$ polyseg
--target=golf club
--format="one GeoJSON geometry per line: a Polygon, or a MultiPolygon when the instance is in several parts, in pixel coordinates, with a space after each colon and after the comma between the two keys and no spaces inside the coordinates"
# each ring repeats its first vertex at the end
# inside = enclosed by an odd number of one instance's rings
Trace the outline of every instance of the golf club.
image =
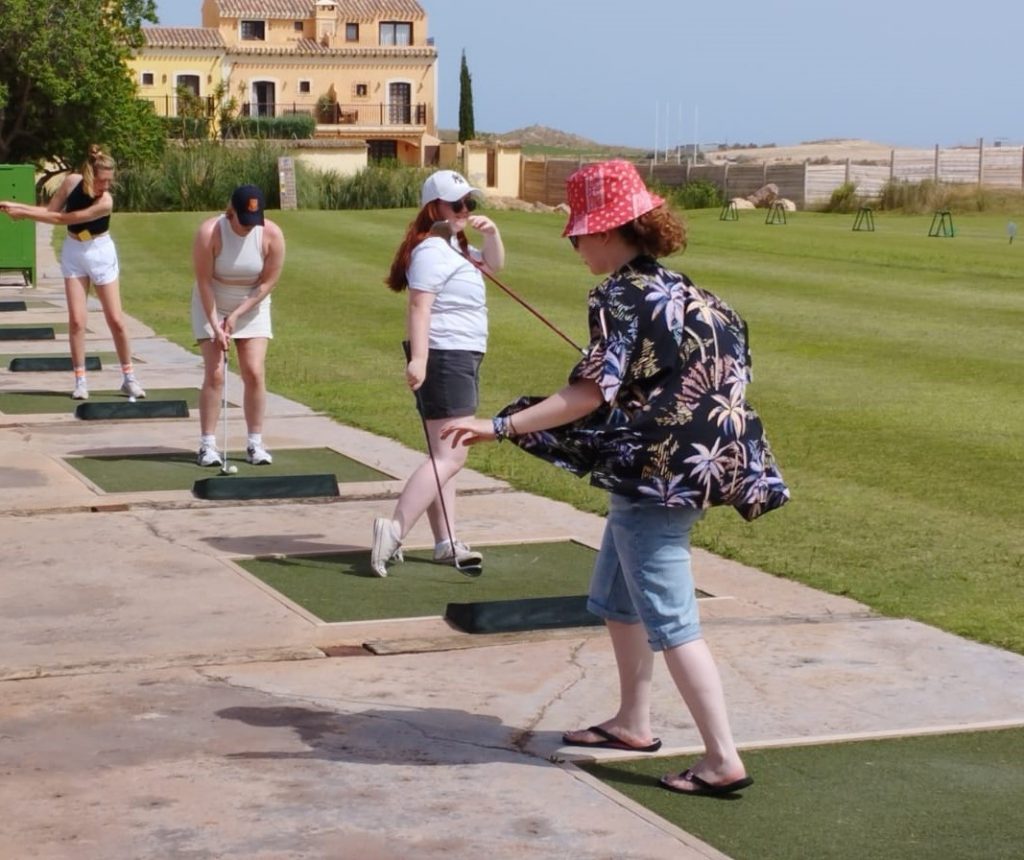
{"type": "MultiPolygon", "coordinates": [[[[418,413],[420,417],[428,454],[432,467],[438,493],[438,500],[440,504],[449,543],[452,552],[453,566],[460,572],[469,577],[479,577],[482,573],[482,562],[477,564],[463,564],[459,561],[455,543],[443,495],[443,490],[422,406],[419,389],[415,389],[414,394],[418,413]]],[[[403,349],[407,362],[411,359],[411,344],[407,341],[403,341],[403,349]]]]}
{"type": "MultiPolygon", "coordinates": [[[[584,355],[586,351],[582,348],[546,318],[499,280],[488,272],[480,263],[474,260],[458,247],[457,251],[486,277],[513,299],[526,309],[580,353],[584,355]]],[[[441,220],[433,223],[429,235],[444,239],[450,243],[453,233],[451,226],[447,221],[441,220]]]]}
{"type": "Polygon", "coordinates": [[[228,363],[229,349],[225,349],[223,363],[222,406],[223,437],[222,460],[220,475],[227,475],[236,474],[238,470],[237,465],[229,465],[228,460],[228,363]]]}

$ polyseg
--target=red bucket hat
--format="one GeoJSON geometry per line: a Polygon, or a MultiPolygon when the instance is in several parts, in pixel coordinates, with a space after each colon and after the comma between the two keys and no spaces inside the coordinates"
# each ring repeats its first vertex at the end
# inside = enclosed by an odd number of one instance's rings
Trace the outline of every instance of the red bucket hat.
{"type": "Polygon", "coordinates": [[[567,201],[571,210],[569,219],[562,236],[582,235],[606,231],[625,224],[664,204],[664,199],[649,192],[633,164],[622,159],[586,165],[574,172],[567,180],[567,201]]]}

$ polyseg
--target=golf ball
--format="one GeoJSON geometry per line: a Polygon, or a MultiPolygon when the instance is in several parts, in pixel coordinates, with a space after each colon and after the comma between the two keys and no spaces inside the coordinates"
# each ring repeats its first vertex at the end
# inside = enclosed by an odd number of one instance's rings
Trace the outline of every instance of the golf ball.
{"type": "Polygon", "coordinates": [[[235,465],[229,465],[227,468],[227,472],[230,474],[236,474],[238,471],[238,467],[235,465]]]}
{"type": "Polygon", "coordinates": [[[128,401],[128,402],[132,403],[136,402],[136,397],[132,396],[129,396],[128,401]]]}

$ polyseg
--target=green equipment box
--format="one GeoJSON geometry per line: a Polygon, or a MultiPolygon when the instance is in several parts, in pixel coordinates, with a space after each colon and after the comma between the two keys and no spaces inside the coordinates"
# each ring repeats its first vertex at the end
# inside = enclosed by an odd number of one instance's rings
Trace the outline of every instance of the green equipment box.
{"type": "MultiPolygon", "coordinates": [[[[18,271],[23,275],[25,287],[35,285],[36,263],[36,245],[35,222],[28,220],[13,220],[5,214],[0,214],[0,273],[10,270],[18,271]]],[[[35,185],[35,171],[31,165],[0,165],[0,200],[12,200],[32,205],[36,204],[35,185]]]]}

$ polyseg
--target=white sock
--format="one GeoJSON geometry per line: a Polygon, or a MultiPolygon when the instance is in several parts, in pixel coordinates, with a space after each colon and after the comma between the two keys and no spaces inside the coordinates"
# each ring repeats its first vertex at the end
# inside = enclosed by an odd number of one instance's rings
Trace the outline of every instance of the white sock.
{"type": "Polygon", "coordinates": [[[262,447],[262,437],[261,433],[249,433],[247,439],[247,443],[249,447],[253,447],[258,446],[262,447]]]}
{"type": "Polygon", "coordinates": [[[216,449],[216,439],[215,435],[211,434],[201,434],[201,446],[216,449]]]}

